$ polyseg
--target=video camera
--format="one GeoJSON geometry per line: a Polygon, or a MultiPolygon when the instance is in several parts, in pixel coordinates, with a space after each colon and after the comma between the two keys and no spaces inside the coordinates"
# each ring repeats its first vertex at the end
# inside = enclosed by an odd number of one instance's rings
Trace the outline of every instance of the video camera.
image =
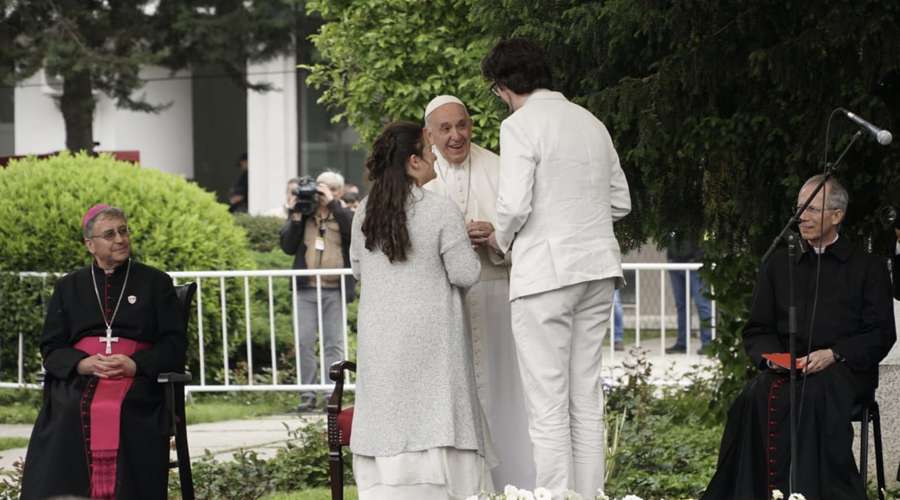
{"type": "Polygon", "coordinates": [[[312,177],[304,176],[299,179],[296,187],[292,189],[291,193],[296,200],[290,211],[294,213],[299,213],[305,216],[313,215],[318,206],[318,198],[319,194],[316,181],[312,177]]]}

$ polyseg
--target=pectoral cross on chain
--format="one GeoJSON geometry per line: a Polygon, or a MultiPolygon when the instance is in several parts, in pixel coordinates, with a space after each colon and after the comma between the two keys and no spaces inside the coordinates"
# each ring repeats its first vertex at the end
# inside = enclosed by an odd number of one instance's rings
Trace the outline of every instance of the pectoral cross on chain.
{"type": "Polygon", "coordinates": [[[113,342],[118,342],[120,338],[112,336],[112,331],[111,327],[106,327],[106,337],[100,337],[98,340],[101,342],[106,344],[105,354],[109,355],[112,354],[112,346],[111,348],[113,342]]]}

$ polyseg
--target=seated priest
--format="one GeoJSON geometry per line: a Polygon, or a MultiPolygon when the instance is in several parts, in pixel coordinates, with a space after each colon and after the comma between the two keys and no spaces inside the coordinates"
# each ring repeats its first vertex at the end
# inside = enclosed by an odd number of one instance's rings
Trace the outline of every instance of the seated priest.
{"type": "Polygon", "coordinates": [[[30,439],[22,483],[22,500],[68,495],[98,499],[163,499],[167,497],[169,415],[164,408],[163,387],[156,382],[158,373],[184,370],[186,341],[182,318],[171,278],[166,273],[135,261],[130,256],[130,233],[123,210],[103,204],[91,207],[81,221],[86,249],[93,255],[92,264],[60,278],[50,299],[40,343],[45,369],[43,403],[30,439]]]}
{"type": "MultiPolygon", "coordinates": [[[[744,348],[760,373],[751,380],[730,408],[720,448],[717,469],[702,499],[714,500],[750,500],[769,499],[776,488],[788,496],[791,463],[790,442],[790,396],[789,373],[782,359],[768,358],[763,355],[789,352],[788,266],[793,267],[796,312],[798,373],[796,386],[797,446],[793,491],[811,500],[866,500],[865,481],[858,472],[852,452],[853,431],[850,420],[855,407],[872,399],[878,380],[878,365],[896,341],[890,280],[884,258],[862,252],[837,232],[847,210],[848,194],[838,181],[831,178],[799,217],[800,237],[804,243],[790,261],[785,248],[780,248],[762,265],[756,284],[749,318],[743,329],[744,348]]],[[[797,199],[798,209],[813,192],[823,176],[813,176],[802,187],[797,199]]]]}

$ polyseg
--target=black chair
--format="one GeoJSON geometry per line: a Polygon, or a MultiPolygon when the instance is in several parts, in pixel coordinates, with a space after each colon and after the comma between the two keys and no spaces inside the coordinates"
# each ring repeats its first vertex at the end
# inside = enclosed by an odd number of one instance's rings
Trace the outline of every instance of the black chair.
{"type": "Polygon", "coordinates": [[[343,385],[345,378],[344,370],[348,370],[352,372],[356,372],[356,366],[354,362],[344,360],[332,364],[329,371],[329,376],[335,383],[335,387],[327,402],[327,434],[329,449],[329,465],[332,500],[343,500],[344,473],[342,447],[349,446],[350,435],[353,412],[353,407],[342,408],[343,385]]]}
{"type": "MultiPolygon", "coordinates": [[[[165,392],[166,404],[171,413],[169,435],[174,438],[176,451],[176,460],[169,463],[169,469],[177,468],[179,472],[179,478],[182,500],[195,500],[189,451],[187,440],[185,408],[185,384],[191,382],[192,376],[186,369],[184,373],[170,372],[158,374],[158,383],[165,384],[165,392]]],[[[197,289],[196,283],[189,283],[175,287],[176,295],[183,314],[185,332],[187,332],[191,310],[192,301],[197,289]]]]}
{"type": "MultiPolygon", "coordinates": [[[[876,465],[876,474],[879,500],[885,500],[885,479],[879,406],[874,397],[868,402],[857,406],[851,417],[851,422],[860,422],[860,454],[859,469],[863,481],[867,482],[868,436],[869,423],[872,423],[874,434],[874,441],[876,465]]],[[[900,471],[898,471],[898,480],[900,480],[900,471]]]]}

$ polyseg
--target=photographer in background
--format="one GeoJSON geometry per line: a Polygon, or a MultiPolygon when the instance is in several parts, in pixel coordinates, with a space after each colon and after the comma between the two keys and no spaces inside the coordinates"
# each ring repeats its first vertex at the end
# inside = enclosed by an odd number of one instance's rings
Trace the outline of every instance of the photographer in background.
{"type": "MultiPolygon", "coordinates": [[[[288,184],[288,218],[280,233],[280,246],[285,253],[294,256],[293,269],[333,269],[350,268],[349,253],[353,213],[341,205],[340,201],[345,179],[337,172],[325,171],[314,181],[309,177],[291,179],[288,184]]],[[[297,317],[299,336],[301,384],[326,383],[318,380],[318,357],[315,350],[319,323],[317,301],[317,277],[297,277],[297,317]]],[[[327,367],[344,357],[340,275],[321,275],[322,318],[324,359],[327,367]]],[[[301,393],[298,411],[308,411],[316,408],[316,392],[301,393]]],[[[346,298],[348,302],[354,299],[355,281],[351,275],[344,276],[346,298]]]]}

